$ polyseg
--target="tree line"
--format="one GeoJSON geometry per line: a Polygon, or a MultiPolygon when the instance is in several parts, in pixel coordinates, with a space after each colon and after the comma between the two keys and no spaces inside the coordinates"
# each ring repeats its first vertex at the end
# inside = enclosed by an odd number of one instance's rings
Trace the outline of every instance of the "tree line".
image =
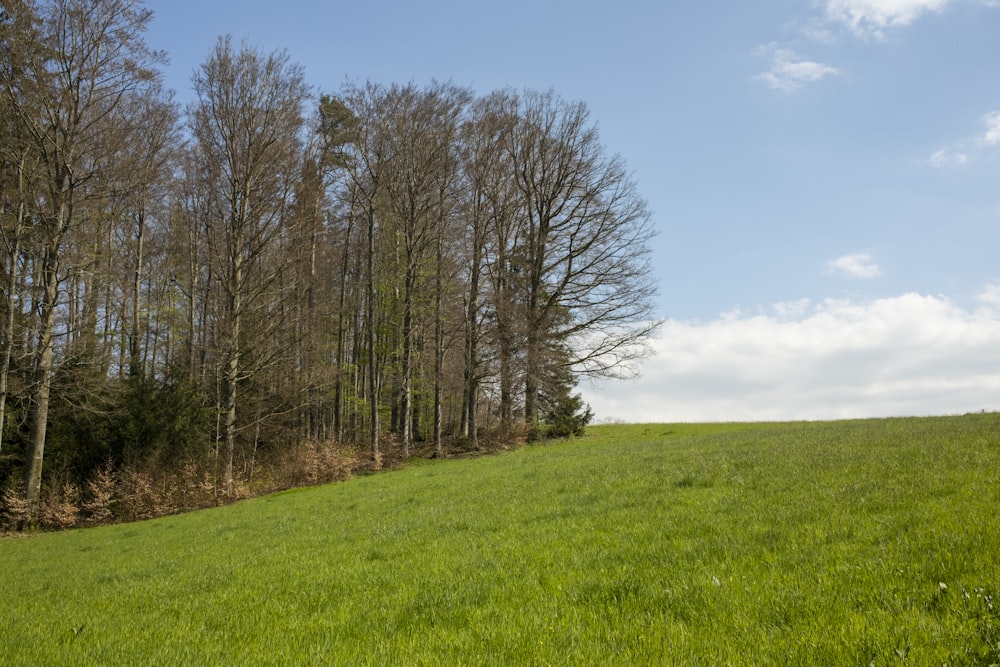
{"type": "Polygon", "coordinates": [[[421,442],[441,456],[448,441],[476,448],[482,436],[497,440],[577,431],[590,415],[573,390],[578,377],[628,375],[654,328],[648,242],[653,232],[650,215],[622,158],[606,152],[585,103],[564,100],[553,92],[498,90],[483,96],[451,83],[346,85],[335,94],[316,94],[285,50],[271,53],[221,37],[192,77],[194,101],[182,107],[161,81],[166,55],[150,48],[143,36],[154,14],[138,0],[13,0],[0,9],[0,476],[22,492],[27,518],[36,523],[46,478],[76,481],[124,465],[211,470],[216,493],[225,498],[254,475],[254,466],[288,457],[305,442],[354,447],[370,466],[379,467],[387,454],[407,458],[421,442]]]}

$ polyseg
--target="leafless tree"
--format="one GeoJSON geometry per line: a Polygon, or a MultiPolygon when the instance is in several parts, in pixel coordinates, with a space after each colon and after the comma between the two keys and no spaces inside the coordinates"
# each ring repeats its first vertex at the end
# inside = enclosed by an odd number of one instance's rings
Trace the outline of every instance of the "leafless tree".
{"type": "Polygon", "coordinates": [[[630,371],[630,363],[648,353],[644,343],[659,323],[652,318],[652,298],[655,288],[648,265],[648,242],[653,233],[649,213],[620,157],[606,154],[585,104],[564,101],[552,93],[526,92],[521,95],[519,121],[508,142],[514,178],[523,200],[520,237],[514,258],[523,277],[522,301],[525,327],[525,418],[531,423],[538,419],[539,392],[548,371],[557,378],[559,366],[589,375],[619,375],[630,371]]]}
{"type": "MultiPolygon", "coordinates": [[[[303,109],[308,93],[301,67],[291,64],[287,52],[265,54],[246,45],[236,50],[229,37],[220,38],[209,57],[192,78],[198,99],[189,110],[191,129],[196,142],[196,154],[206,170],[209,181],[206,228],[208,243],[224,297],[222,330],[223,336],[222,406],[225,449],[224,487],[231,493],[233,482],[233,458],[237,432],[238,387],[248,371],[244,360],[247,316],[256,299],[263,299],[280,275],[279,266],[267,261],[283,232],[296,180],[301,172],[303,109]]],[[[253,334],[258,338],[268,330],[258,325],[253,334]]]]}
{"type": "Polygon", "coordinates": [[[386,91],[381,107],[385,115],[386,142],[393,157],[386,170],[385,189],[389,205],[388,216],[395,224],[402,241],[402,292],[401,297],[399,422],[404,455],[408,457],[413,441],[413,359],[417,293],[432,250],[443,234],[443,208],[457,174],[453,154],[455,149],[459,119],[470,96],[467,91],[448,84],[436,84],[422,90],[412,85],[404,87],[393,87],[386,91]]]}
{"type": "MultiPolygon", "coordinates": [[[[517,207],[517,193],[507,159],[506,143],[516,121],[516,99],[507,91],[499,91],[475,101],[464,124],[460,142],[464,190],[462,211],[465,224],[465,293],[463,394],[460,433],[477,446],[480,383],[489,374],[481,345],[484,320],[488,314],[492,320],[494,342],[509,341],[510,309],[505,307],[509,290],[507,250],[512,244],[508,232],[512,230],[513,214],[517,207]],[[485,294],[487,277],[493,284],[492,299],[485,294]]],[[[510,344],[503,345],[499,357],[503,360],[501,413],[505,429],[509,428],[512,415],[511,402],[510,344]]]]}
{"type": "Polygon", "coordinates": [[[6,9],[5,46],[6,61],[2,68],[2,90],[29,139],[44,180],[37,219],[37,256],[40,291],[36,306],[38,329],[34,355],[35,375],[32,396],[31,453],[26,476],[26,493],[30,523],[37,520],[39,498],[55,355],[56,314],[60,301],[60,285],[67,267],[62,266],[63,245],[68,233],[88,219],[78,213],[81,191],[94,176],[99,157],[121,138],[111,120],[125,98],[159,82],[157,67],[164,59],[163,54],[149,50],[142,37],[153,14],[137,0],[51,0],[34,3],[13,3],[6,9]]]}

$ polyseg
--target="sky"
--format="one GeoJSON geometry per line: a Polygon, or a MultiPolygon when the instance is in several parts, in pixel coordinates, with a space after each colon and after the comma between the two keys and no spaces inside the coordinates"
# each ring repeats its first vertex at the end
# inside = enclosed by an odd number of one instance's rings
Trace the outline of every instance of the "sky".
{"type": "Polygon", "coordinates": [[[953,414],[1000,410],[1000,96],[996,67],[1000,59],[1000,0],[713,0],[709,2],[558,0],[332,2],[328,0],[147,0],[155,15],[146,41],[170,55],[164,78],[181,103],[192,101],[191,76],[222,34],[267,51],[287,50],[317,92],[336,93],[344,83],[450,81],[483,95],[500,88],[548,90],[587,104],[607,151],[623,157],[648,203],[657,234],[651,245],[662,325],[635,380],[579,384],[598,421],[667,422],[798,420],[953,414]]]}

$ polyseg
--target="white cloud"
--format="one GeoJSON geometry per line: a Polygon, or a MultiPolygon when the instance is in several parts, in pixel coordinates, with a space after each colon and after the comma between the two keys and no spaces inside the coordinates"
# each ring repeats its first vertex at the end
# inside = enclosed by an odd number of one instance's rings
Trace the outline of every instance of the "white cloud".
{"type": "MultiPolygon", "coordinates": [[[[925,14],[942,12],[954,3],[965,2],[990,7],[1000,7],[1000,0],[815,0],[812,4],[822,10],[805,21],[801,28],[802,35],[816,42],[833,45],[844,29],[857,37],[880,40],[885,38],[889,31],[909,26],[925,14]]],[[[756,49],[757,55],[768,55],[771,59],[771,66],[769,70],[754,77],[775,89],[793,91],[806,84],[843,73],[837,68],[820,62],[802,59],[791,49],[772,43],[756,49]]],[[[943,149],[927,160],[936,166],[952,166],[965,161],[965,154],[943,149]]],[[[990,119],[993,124],[988,135],[992,144],[1000,144],[1000,117],[990,119]]]]}
{"type": "Polygon", "coordinates": [[[978,295],[977,299],[982,305],[978,313],[984,316],[1000,316],[1000,284],[990,284],[978,295]]]}
{"type": "Polygon", "coordinates": [[[932,166],[940,169],[960,167],[968,162],[968,154],[952,148],[941,148],[933,153],[926,161],[932,166]]]}
{"type": "Polygon", "coordinates": [[[986,125],[986,129],[980,140],[984,145],[993,146],[1000,144],[1000,111],[995,111],[982,116],[982,122],[986,125]]]}
{"type": "Polygon", "coordinates": [[[793,91],[808,83],[816,82],[828,76],[834,76],[840,74],[837,68],[821,63],[801,59],[794,51],[772,44],[758,48],[754,53],[769,56],[771,61],[769,71],[757,75],[757,79],[778,90],[793,91]]]}
{"type": "Polygon", "coordinates": [[[710,322],[667,322],[655,344],[657,355],[645,361],[639,380],[592,387],[581,385],[584,397],[595,411],[597,418],[644,422],[822,419],[944,414],[1000,408],[1000,286],[991,286],[979,297],[983,307],[969,312],[940,297],[911,294],[865,302],[829,300],[807,306],[801,302],[779,305],[758,316],[729,315],[710,322]]]}
{"type": "Polygon", "coordinates": [[[859,36],[883,39],[887,30],[911,24],[922,15],[929,12],[940,12],[954,0],[825,0],[825,7],[828,20],[845,25],[850,31],[859,36]]]}
{"type": "Polygon", "coordinates": [[[936,168],[951,168],[963,166],[971,159],[984,152],[1000,146],[1000,111],[993,111],[982,116],[980,120],[984,128],[978,135],[953,142],[953,143],[936,151],[927,159],[927,163],[936,168]]]}
{"type": "Polygon", "coordinates": [[[857,253],[842,256],[828,262],[826,267],[830,271],[840,273],[849,277],[856,278],[873,278],[881,275],[881,270],[870,255],[866,253],[857,253]]]}

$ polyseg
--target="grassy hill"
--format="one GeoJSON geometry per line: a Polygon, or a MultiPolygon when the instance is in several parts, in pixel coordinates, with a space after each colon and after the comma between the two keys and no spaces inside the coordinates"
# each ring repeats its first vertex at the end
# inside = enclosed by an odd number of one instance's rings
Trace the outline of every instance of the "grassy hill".
{"type": "Polygon", "coordinates": [[[406,469],[322,487],[291,491],[232,506],[140,523],[0,540],[0,663],[13,665],[210,664],[480,665],[682,664],[791,665],[989,664],[1000,661],[1000,415],[816,423],[605,426],[591,428],[584,438],[479,459],[418,462],[406,469]]]}

